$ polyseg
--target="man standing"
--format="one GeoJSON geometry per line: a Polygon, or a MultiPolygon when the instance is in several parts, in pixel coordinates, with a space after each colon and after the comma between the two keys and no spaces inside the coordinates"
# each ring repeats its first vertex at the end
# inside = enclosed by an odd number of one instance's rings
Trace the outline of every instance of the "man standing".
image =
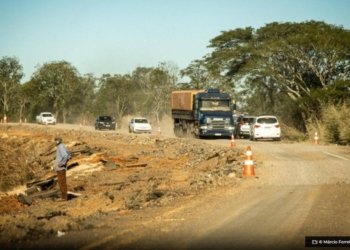
{"type": "Polygon", "coordinates": [[[61,196],[62,200],[68,200],[67,188],[66,177],[67,163],[70,158],[70,155],[62,141],[62,138],[58,137],[55,137],[55,142],[57,147],[55,171],[57,172],[58,184],[62,194],[61,196]]]}

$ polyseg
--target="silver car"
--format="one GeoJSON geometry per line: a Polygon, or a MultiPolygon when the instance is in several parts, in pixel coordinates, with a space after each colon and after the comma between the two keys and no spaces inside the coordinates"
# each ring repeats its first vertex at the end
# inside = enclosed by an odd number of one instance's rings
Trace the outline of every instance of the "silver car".
{"type": "Polygon", "coordinates": [[[133,117],[129,123],[129,133],[133,132],[134,133],[150,133],[152,132],[152,128],[150,124],[146,118],[142,117],[133,117]]]}

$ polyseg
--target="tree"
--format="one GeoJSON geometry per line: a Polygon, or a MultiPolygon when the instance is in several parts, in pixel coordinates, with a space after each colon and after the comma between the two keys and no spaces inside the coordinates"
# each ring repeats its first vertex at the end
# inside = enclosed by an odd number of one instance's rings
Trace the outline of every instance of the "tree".
{"type": "Polygon", "coordinates": [[[0,99],[2,105],[3,117],[7,116],[7,112],[10,110],[11,106],[15,104],[19,87],[20,87],[20,81],[23,76],[22,67],[19,63],[18,59],[11,57],[3,57],[0,61],[0,91],[1,95],[0,99]]]}
{"type": "Polygon", "coordinates": [[[133,84],[137,86],[137,90],[135,94],[137,97],[134,101],[134,106],[139,108],[133,110],[139,113],[147,115],[152,114],[154,117],[158,125],[162,116],[169,111],[170,95],[171,91],[175,88],[178,80],[179,72],[178,67],[174,64],[170,62],[162,62],[155,68],[138,68],[133,72],[132,77],[133,84]]]}
{"type": "Polygon", "coordinates": [[[69,106],[71,107],[71,112],[70,121],[75,122],[79,121],[80,123],[84,123],[88,120],[92,118],[93,114],[93,107],[95,103],[96,95],[95,90],[97,86],[97,78],[92,74],[87,74],[81,77],[77,83],[78,85],[73,94],[74,97],[70,100],[69,106]],[[71,119],[74,117],[76,119],[71,119]]]}
{"type": "Polygon", "coordinates": [[[149,100],[151,100],[150,105],[152,112],[156,119],[158,126],[161,118],[163,114],[169,111],[170,95],[171,91],[174,89],[176,84],[178,80],[178,68],[174,65],[163,62],[158,67],[151,71],[150,78],[151,91],[149,100]]]}
{"type": "Polygon", "coordinates": [[[81,90],[79,73],[71,64],[65,61],[54,62],[46,63],[35,72],[32,81],[33,88],[37,90],[38,95],[37,100],[41,100],[41,103],[35,103],[43,109],[47,109],[50,111],[55,112],[56,118],[61,116],[64,123],[66,122],[67,116],[71,113],[75,103],[79,101],[82,97],[80,92],[81,90]]]}
{"type": "Polygon", "coordinates": [[[116,75],[112,76],[108,75],[103,75],[100,79],[99,87],[96,99],[95,110],[95,114],[108,114],[116,118],[120,126],[122,117],[129,111],[131,106],[130,97],[134,91],[133,86],[128,75],[123,76],[121,75],[116,75]]]}
{"type": "Polygon", "coordinates": [[[29,85],[27,83],[20,85],[19,94],[18,92],[19,100],[18,104],[19,106],[19,118],[20,122],[25,121],[27,120],[27,116],[25,113],[26,108],[30,105],[30,96],[31,96],[30,92],[31,90],[29,85]]]}
{"type": "Polygon", "coordinates": [[[205,67],[207,74],[214,76],[241,93],[240,102],[250,103],[245,107],[250,107],[252,111],[267,112],[279,112],[286,117],[284,108],[290,111],[291,104],[295,106],[292,110],[302,113],[296,123],[305,125],[307,119],[313,116],[318,117],[320,107],[325,100],[329,100],[329,89],[336,87],[337,91],[333,91],[333,98],[335,93],[340,94],[336,97],[337,101],[342,98],[348,99],[349,87],[341,87],[337,82],[348,82],[350,78],[350,32],[339,27],[321,22],[310,21],[299,23],[271,23],[255,31],[251,28],[240,29],[225,31],[210,41],[209,47],[213,48],[213,52],[205,56],[202,63],[205,67]]]}

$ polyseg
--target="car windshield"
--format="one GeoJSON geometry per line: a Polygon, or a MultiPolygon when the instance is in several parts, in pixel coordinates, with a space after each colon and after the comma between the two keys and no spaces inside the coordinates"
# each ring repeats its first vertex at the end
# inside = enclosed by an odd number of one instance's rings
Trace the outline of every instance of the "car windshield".
{"type": "Polygon", "coordinates": [[[110,121],[113,119],[109,116],[102,116],[98,119],[101,121],[110,121]]]}
{"type": "Polygon", "coordinates": [[[253,117],[243,117],[240,123],[243,124],[248,123],[246,124],[250,124],[253,123],[254,119],[253,117]]]}
{"type": "Polygon", "coordinates": [[[257,119],[257,123],[264,124],[274,124],[278,122],[276,118],[272,117],[265,117],[263,118],[259,118],[257,119]]]}
{"type": "Polygon", "coordinates": [[[48,113],[44,114],[43,113],[43,117],[52,117],[52,114],[48,113]]]}
{"type": "Polygon", "coordinates": [[[205,111],[214,111],[218,110],[223,111],[230,111],[230,102],[227,100],[202,100],[200,103],[200,110],[205,111]]]}
{"type": "Polygon", "coordinates": [[[146,119],[135,119],[135,123],[148,123],[148,120],[146,119]]]}

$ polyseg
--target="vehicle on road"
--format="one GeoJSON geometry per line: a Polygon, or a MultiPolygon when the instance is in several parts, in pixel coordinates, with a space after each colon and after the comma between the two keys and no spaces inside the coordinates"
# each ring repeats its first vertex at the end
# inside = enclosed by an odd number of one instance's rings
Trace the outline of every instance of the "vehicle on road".
{"type": "Polygon", "coordinates": [[[235,137],[238,138],[250,138],[250,132],[251,128],[250,127],[254,120],[255,116],[243,115],[237,118],[235,129],[235,137]]]}
{"type": "Polygon", "coordinates": [[[150,133],[152,132],[152,128],[151,125],[147,119],[148,118],[140,117],[134,117],[130,120],[129,125],[129,133],[150,133]]]}
{"type": "Polygon", "coordinates": [[[269,115],[266,115],[262,116],[258,116],[256,117],[251,125],[250,139],[252,140],[265,139],[269,139],[278,140],[278,142],[281,138],[281,130],[279,122],[277,118],[277,117],[269,115]]]}
{"type": "Polygon", "coordinates": [[[54,125],[56,124],[56,120],[54,116],[51,112],[41,112],[40,114],[36,116],[36,122],[39,124],[43,124],[47,125],[51,124],[54,125]]]}
{"type": "Polygon", "coordinates": [[[117,126],[115,121],[111,116],[107,115],[101,115],[96,118],[95,125],[95,130],[103,130],[101,129],[115,130],[117,126]]]}
{"type": "Polygon", "coordinates": [[[208,89],[207,91],[201,90],[185,90],[173,91],[171,94],[171,109],[174,126],[174,133],[177,137],[190,136],[201,138],[206,137],[230,137],[234,133],[234,129],[232,111],[232,106],[231,108],[232,101],[230,96],[228,93],[224,93],[217,89],[208,89]]]}

